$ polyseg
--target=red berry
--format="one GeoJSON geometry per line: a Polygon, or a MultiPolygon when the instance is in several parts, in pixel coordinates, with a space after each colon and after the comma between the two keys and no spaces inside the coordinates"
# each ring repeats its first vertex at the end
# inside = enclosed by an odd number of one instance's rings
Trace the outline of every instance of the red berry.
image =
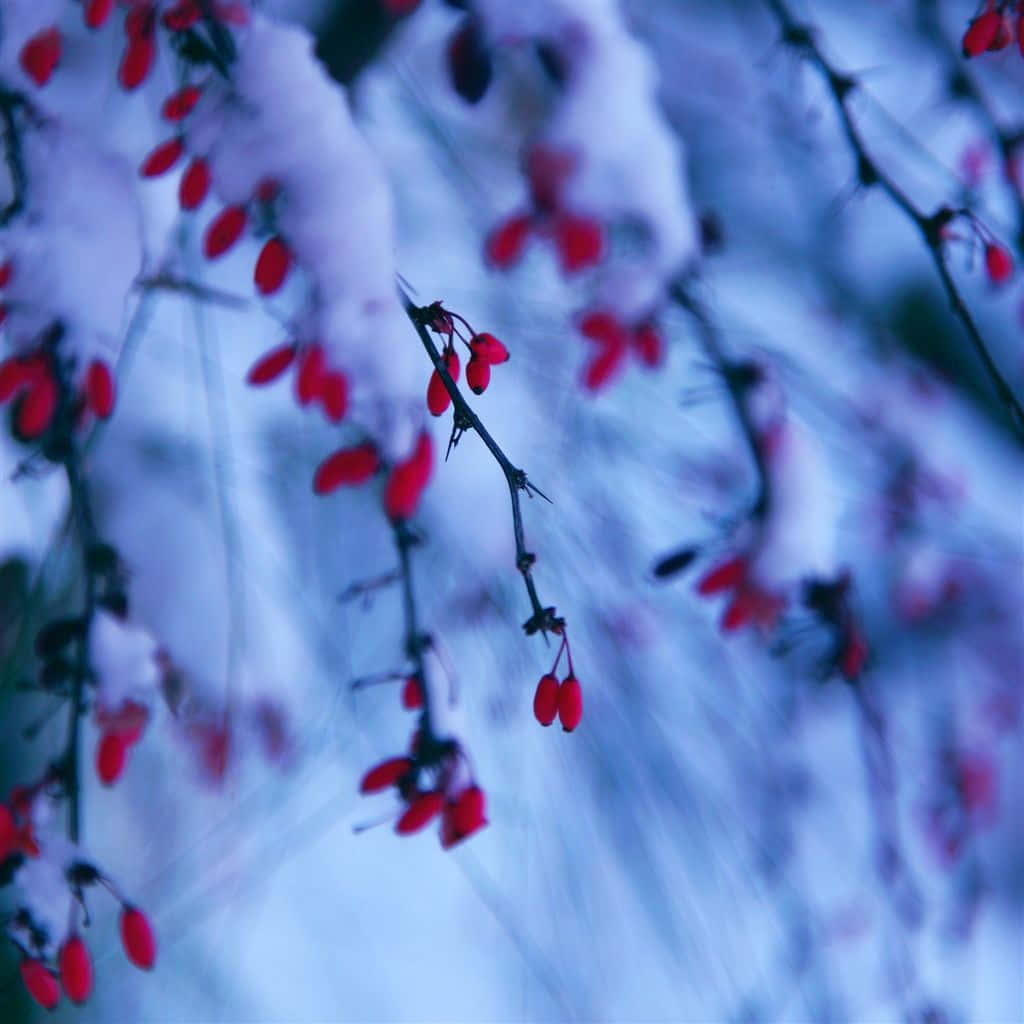
{"type": "Polygon", "coordinates": [[[1013,36],[1009,21],[1004,17],[1002,17],[994,38],[987,48],[988,52],[998,52],[1005,48],[1012,42],[1013,36]]]}
{"type": "Polygon", "coordinates": [[[174,137],[157,146],[145,159],[140,168],[140,176],[145,177],[154,177],[162,175],[176,164],[184,152],[184,143],[180,137],[174,137]]]}
{"type": "Polygon", "coordinates": [[[473,336],[470,345],[473,355],[489,364],[496,365],[509,361],[509,352],[503,343],[492,334],[485,332],[473,336]]]}
{"type": "Polygon", "coordinates": [[[976,57],[988,49],[998,36],[1000,27],[1002,23],[1002,16],[995,10],[991,8],[972,20],[962,39],[962,49],[965,57],[976,57]]]}
{"type": "Polygon", "coordinates": [[[485,795],[478,785],[472,785],[461,793],[455,802],[451,810],[451,817],[455,832],[462,838],[470,835],[488,823],[485,814],[485,795]]]}
{"type": "Polygon", "coordinates": [[[58,397],[56,384],[49,372],[45,372],[33,380],[22,400],[16,416],[16,426],[21,436],[27,439],[33,439],[44,433],[49,426],[56,410],[58,397]]]}
{"type": "Polygon", "coordinates": [[[440,792],[427,792],[419,795],[414,799],[396,823],[395,830],[398,834],[405,835],[413,833],[422,829],[443,810],[444,798],[440,792]]]}
{"type": "Polygon", "coordinates": [[[87,404],[91,411],[97,418],[106,419],[111,415],[115,402],[115,385],[110,369],[103,360],[92,360],[88,368],[85,381],[85,389],[87,404]]]}
{"type": "Polygon", "coordinates": [[[986,271],[990,280],[995,284],[1003,284],[1012,276],[1014,268],[1012,258],[1008,250],[998,243],[992,242],[985,245],[985,261],[986,271]]]}
{"type": "Polygon", "coordinates": [[[582,717],[582,694],[579,682],[574,675],[570,674],[562,682],[558,689],[558,695],[557,702],[559,719],[565,732],[572,732],[579,724],[582,717]]]}
{"type": "Polygon", "coordinates": [[[369,442],[355,447],[339,450],[324,460],[317,469],[314,476],[313,489],[316,494],[327,494],[344,485],[352,486],[361,484],[370,478],[379,468],[379,457],[375,446],[369,442]]]}
{"type": "Polygon", "coordinates": [[[211,182],[211,175],[206,161],[201,158],[196,158],[189,165],[182,177],[179,184],[179,203],[183,210],[193,210],[200,206],[208,193],[211,182]]]}
{"type": "Polygon", "coordinates": [[[385,490],[384,500],[386,513],[392,519],[408,519],[414,514],[431,473],[433,464],[433,445],[429,434],[425,431],[421,431],[415,449],[409,457],[395,465],[388,479],[385,490]]]}
{"type": "Polygon", "coordinates": [[[595,310],[585,314],[579,321],[579,331],[588,339],[599,343],[606,347],[617,346],[624,346],[628,340],[628,331],[616,314],[606,310],[595,310]]]}
{"type": "Polygon", "coordinates": [[[466,371],[466,381],[473,392],[478,395],[482,394],[490,383],[491,367],[490,363],[473,355],[467,364],[466,371]]]}
{"type": "Polygon", "coordinates": [[[538,145],[531,149],[526,160],[526,170],[531,190],[533,203],[538,210],[549,211],[557,207],[563,184],[575,168],[577,159],[570,153],[538,145]]]}
{"type": "Polygon", "coordinates": [[[664,342],[661,334],[653,324],[647,323],[636,327],[632,334],[632,341],[633,347],[642,362],[649,367],[657,367],[664,359],[664,342]]]}
{"type": "Polygon", "coordinates": [[[741,557],[735,557],[712,569],[699,580],[697,586],[697,592],[705,596],[738,586],[746,576],[746,560],[741,557]]]}
{"type": "MultiPolygon", "coordinates": [[[[432,373],[428,384],[427,395],[427,403],[428,409],[433,416],[441,416],[450,405],[451,398],[439,373],[436,369],[432,373]]],[[[454,381],[458,380],[460,369],[459,357],[453,347],[445,348],[442,358],[449,375],[454,381]]]]}
{"type": "Polygon", "coordinates": [[[130,5],[124,23],[124,31],[129,40],[144,38],[152,38],[155,30],[155,4],[149,0],[140,0],[130,5]]]}
{"type": "Polygon", "coordinates": [[[145,80],[152,66],[155,55],[155,44],[152,34],[144,34],[135,36],[130,39],[123,55],[118,74],[119,83],[127,91],[134,90],[145,80]]]}
{"type": "Polygon", "coordinates": [[[84,10],[84,22],[88,28],[95,29],[106,23],[113,8],[113,0],[87,0],[84,10]]]}
{"type": "Polygon", "coordinates": [[[274,236],[265,243],[259,255],[254,271],[254,280],[257,290],[264,295],[272,294],[281,287],[290,269],[292,257],[289,248],[279,236],[274,236]]]}
{"type": "Polygon", "coordinates": [[[204,254],[209,259],[219,258],[237,242],[246,227],[247,214],[244,206],[234,205],[226,208],[208,225],[204,237],[204,254]]]}
{"type": "Polygon", "coordinates": [[[552,724],[557,714],[558,706],[558,696],[559,684],[556,676],[552,674],[546,674],[540,679],[534,696],[533,709],[535,717],[540,724],[546,727],[552,724]]]}
{"type": "Polygon", "coordinates": [[[13,266],[10,260],[0,263],[0,288],[5,288],[10,281],[13,271],[13,266]]]}
{"type": "Polygon", "coordinates": [[[164,119],[171,122],[178,122],[187,116],[195,106],[201,95],[201,88],[189,84],[171,95],[164,101],[161,112],[164,119]]]}
{"type": "Polygon", "coordinates": [[[403,707],[407,710],[415,710],[423,706],[423,694],[418,679],[414,676],[410,676],[404,682],[401,694],[401,702],[403,707]]]}
{"type": "Polygon", "coordinates": [[[36,1002],[46,1010],[53,1010],[59,1002],[59,990],[57,981],[53,974],[42,961],[26,957],[21,960],[20,971],[23,982],[29,993],[36,1002]]]}
{"type": "Polygon", "coordinates": [[[742,589],[726,607],[721,622],[721,628],[725,631],[733,631],[745,625],[753,619],[757,608],[757,602],[751,592],[742,589]]]}
{"type": "Polygon", "coordinates": [[[127,758],[129,743],[124,735],[116,732],[108,732],[103,735],[97,750],[96,761],[97,775],[102,783],[108,786],[112,785],[119,779],[123,772],[127,758]]]}
{"type": "Polygon", "coordinates": [[[327,372],[324,354],[322,346],[316,342],[307,346],[301,354],[296,381],[296,396],[300,405],[307,406],[316,398],[321,396],[324,378],[327,372]]]}
{"type": "Polygon", "coordinates": [[[59,61],[61,53],[61,37],[59,31],[55,26],[41,31],[29,39],[20,50],[19,62],[25,73],[40,87],[44,86],[49,80],[59,61]]]}
{"type": "Polygon", "coordinates": [[[553,229],[554,239],[564,274],[574,274],[600,261],[604,247],[604,234],[602,226],[595,219],[566,214],[556,218],[553,229]]]}
{"type": "Polygon", "coordinates": [[[612,380],[623,367],[627,349],[625,345],[617,343],[603,347],[600,351],[595,354],[584,370],[582,382],[586,389],[593,392],[599,391],[612,380]]]}
{"type": "Polygon", "coordinates": [[[379,792],[394,785],[401,779],[408,774],[414,763],[408,757],[394,757],[380,763],[366,773],[360,782],[359,791],[364,794],[379,792]]]}
{"type": "Polygon", "coordinates": [[[532,218],[528,215],[519,215],[511,218],[497,226],[488,237],[485,244],[485,258],[488,264],[499,269],[508,269],[520,260],[532,230],[532,218]]]}
{"type": "Polygon", "coordinates": [[[348,405],[349,386],[347,377],[339,371],[325,371],[321,382],[320,397],[321,403],[329,420],[335,423],[339,422],[344,418],[348,405]]]}
{"type": "Polygon", "coordinates": [[[26,370],[21,360],[16,357],[11,357],[0,363],[0,403],[7,402],[27,381],[26,370]]]}
{"type": "Polygon", "coordinates": [[[129,960],[139,968],[149,970],[154,966],[156,955],[156,943],[150,924],[145,914],[135,907],[125,904],[120,915],[120,930],[122,945],[129,960]]]}
{"type": "Polygon", "coordinates": [[[839,658],[839,668],[845,679],[854,683],[861,675],[869,653],[866,641],[860,630],[855,626],[851,626],[843,642],[839,658]]]}
{"type": "Polygon", "coordinates": [[[288,342],[263,355],[249,370],[246,379],[247,383],[254,386],[261,386],[273,382],[285,372],[295,359],[296,347],[288,342]]]}
{"type": "Polygon", "coordinates": [[[87,1000],[92,988],[92,968],[88,951],[80,935],[72,934],[61,947],[58,956],[58,963],[61,985],[69,999],[76,1004],[82,1004],[87,1000]]]}
{"type": "Polygon", "coordinates": [[[257,200],[263,203],[271,203],[276,199],[281,189],[280,183],[271,178],[261,180],[255,191],[255,196],[257,200]]]}

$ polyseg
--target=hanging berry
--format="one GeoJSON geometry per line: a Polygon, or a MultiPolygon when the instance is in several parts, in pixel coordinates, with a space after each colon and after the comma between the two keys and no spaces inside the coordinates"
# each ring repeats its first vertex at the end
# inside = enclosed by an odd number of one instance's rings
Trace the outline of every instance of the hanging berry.
{"type": "Polygon", "coordinates": [[[154,966],[156,957],[156,944],[152,929],[146,915],[136,907],[125,904],[120,915],[120,932],[122,945],[129,960],[140,969],[149,970],[154,966]]]}
{"type": "Polygon", "coordinates": [[[92,967],[88,951],[82,939],[77,933],[73,933],[61,946],[58,956],[58,963],[61,985],[65,993],[72,1002],[80,1005],[86,1001],[92,990],[92,967]]]}

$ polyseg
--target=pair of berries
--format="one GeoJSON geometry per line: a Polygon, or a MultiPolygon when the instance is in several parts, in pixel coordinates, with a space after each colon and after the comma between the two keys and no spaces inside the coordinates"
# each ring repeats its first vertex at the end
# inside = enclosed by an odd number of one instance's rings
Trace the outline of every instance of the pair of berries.
{"type": "Polygon", "coordinates": [[[749,623],[753,623],[766,628],[773,627],[785,605],[785,599],[766,590],[750,578],[748,560],[742,556],[736,556],[711,569],[697,582],[697,592],[704,597],[732,590],[732,597],[723,614],[720,627],[725,631],[731,632],[749,623]]]}
{"type": "MultiPolygon", "coordinates": [[[[92,962],[87,948],[79,933],[73,932],[60,947],[57,958],[57,976],[42,959],[24,956],[20,965],[20,973],[27,990],[36,1002],[45,1009],[52,1010],[58,1005],[61,988],[73,1003],[81,1005],[88,999],[93,987],[92,962]]],[[[146,915],[136,907],[126,903],[122,907],[119,925],[122,946],[128,959],[140,969],[149,970],[155,965],[156,945],[152,929],[146,915]]]]}
{"type": "Polygon", "coordinates": [[[533,709],[535,717],[542,726],[549,727],[558,716],[564,732],[572,732],[580,723],[582,716],[582,695],[580,683],[571,670],[560,684],[554,672],[545,675],[540,679],[534,696],[533,709]]]}
{"type": "Polygon", "coordinates": [[[586,339],[595,345],[595,353],[585,368],[582,382],[588,390],[596,392],[610,382],[624,367],[627,356],[632,352],[645,367],[654,368],[660,365],[664,358],[664,339],[652,320],[644,320],[632,325],[624,322],[616,313],[606,310],[593,310],[582,315],[578,324],[579,331],[586,339]]]}
{"type": "Polygon", "coordinates": [[[985,52],[996,52],[1005,49],[1016,39],[1022,56],[1024,53],[1024,11],[1018,11],[1015,18],[1004,9],[1008,6],[1003,0],[997,4],[994,0],[986,0],[985,9],[971,21],[962,38],[961,46],[964,56],[968,58],[976,57],[985,52]]]}

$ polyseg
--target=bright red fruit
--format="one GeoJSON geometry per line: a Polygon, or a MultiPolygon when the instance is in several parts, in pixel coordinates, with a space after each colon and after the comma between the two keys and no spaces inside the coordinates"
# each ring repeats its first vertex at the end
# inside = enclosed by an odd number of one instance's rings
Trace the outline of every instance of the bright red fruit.
{"type": "Polygon", "coordinates": [[[697,586],[698,593],[705,596],[738,586],[743,580],[746,574],[746,560],[741,557],[735,557],[712,569],[699,580],[697,586]]]}
{"type": "Polygon", "coordinates": [[[992,242],[985,245],[985,264],[988,277],[995,284],[1002,284],[1009,280],[1013,273],[1014,268],[1012,257],[1007,249],[997,243],[992,242]]]}
{"type": "Polygon", "coordinates": [[[559,684],[556,676],[552,674],[546,674],[540,679],[534,696],[533,709],[535,717],[540,724],[546,727],[552,724],[557,714],[558,708],[558,696],[559,684]]]}
{"type": "Polygon", "coordinates": [[[279,236],[274,236],[265,243],[259,255],[254,271],[254,280],[256,287],[261,294],[266,295],[276,292],[282,285],[291,266],[292,258],[290,249],[279,236]]]}
{"type": "Polygon", "coordinates": [[[410,676],[405,681],[401,693],[401,702],[403,707],[407,710],[415,710],[423,706],[423,694],[418,679],[414,676],[410,676]]]}
{"type": "Polygon", "coordinates": [[[20,51],[19,62],[23,70],[41,88],[48,82],[60,59],[61,51],[61,37],[57,27],[51,27],[36,34],[27,41],[20,51]]]}
{"type": "Polygon", "coordinates": [[[558,717],[565,732],[572,732],[580,723],[582,716],[582,694],[579,682],[575,676],[570,673],[562,682],[558,689],[558,717]]]}
{"type": "Polygon", "coordinates": [[[741,590],[726,607],[721,622],[721,628],[725,631],[732,631],[738,629],[752,620],[756,610],[756,603],[751,593],[741,590]]]}
{"type": "Polygon", "coordinates": [[[348,407],[349,386],[347,377],[339,371],[325,371],[321,380],[320,395],[320,401],[330,422],[338,423],[343,419],[348,407]]]}
{"type": "Polygon", "coordinates": [[[379,468],[379,456],[374,445],[369,442],[355,447],[339,450],[324,460],[317,469],[314,476],[313,489],[316,494],[327,494],[344,485],[352,486],[361,484],[370,478],[379,468]]]}
{"type": "Polygon", "coordinates": [[[21,977],[26,988],[34,1000],[46,1010],[53,1010],[59,1002],[59,988],[55,977],[42,961],[26,957],[21,961],[20,968],[21,977]]]}
{"type": "Polygon", "coordinates": [[[996,10],[990,8],[976,18],[972,20],[962,39],[962,49],[965,57],[975,57],[986,51],[998,37],[1003,18],[996,10]]]}
{"type": "Polygon", "coordinates": [[[237,242],[246,226],[247,218],[246,208],[238,204],[226,208],[209,224],[204,236],[204,254],[209,259],[218,258],[226,252],[237,242]]]}
{"type": "Polygon", "coordinates": [[[466,382],[476,395],[481,395],[490,383],[491,367],[490,363],[473,355],[467,364],[466,371],[466,382]]]}
{"type": "Polygon", "coordinates": [[[140,176],[145,177],[154,177],[162,175],[177,163],[184,151],[184,143],[180,137],[175,137],[160,144],[146,157],[140,168],[140,176]]]}
{"type": "Polygon", "coordinates": [[[398,834],[406,835],[421,830],[435,817],[441,812],[444,806],[444,798],[442,794],[437,792],[428,792],[421,794],[414,799],[396,823],[395,830],[398,834]]]}
{"type": "Polygon", "coordinates": [[[632,335],[632,345],[640,359],[645,365],[652,368],[660,365],[664,357],[664,342],[661,334],[653,324],[647,323],[635,328],[632,335]]]}
{"type": "Polygon", "coordinates": [[[479,786],[473,785],[462,792],[455,802],[451,810],[452,823],[457,834],[461,837],[466,837],[487,824],[485,813],[485,796],[479,786]]]}
{"type": "Polygon", "coordinates": [[[114,0],[87,0],[84,7],[84,22],[88,28],[95,29],[106,23],[112,11],[114,0]]]}
{"type": "Polygon", "coordinates": [[[509,353],[504,344],[492,334],[485,332],[473,336],[470,342],[471,350],[474,356],[490,364],[495,365],[508,361],[509,353]]]}
{"type": "Polygon", "coordinates": [[[532,219],[528,214],[511,218],[499,225],[488,237],[485,244],[485,258],[488,264],[499,269],[508,269],[521,259],[532,230],[532,219]]]}
{"type": "Polygon", "coordinates": [[[145,80],[152,66],[155,55],[155,43],[151,34],[136,35],[130,39],[123,55],[118,74],[119,83],[125,90],[130,91],[136,88],[145,80]]]}
{"type": "Polygon", "coordinates": [[[599,262],[604,250],[604,232],[600,223],[591,218],[565,214],[556,218],[553,228],[554,238],[562,269],[565,274],[574,274],[599,262]]]}
{"type": "Polygon", "coordinates": [[[211,177],[208,165],[204,159],[196,158],[189,165],[182,177],[179,184],[179,203],[183,210],[193,210],[200,206],[208,193],[211,182],[211,177]]]}
{"type": "Polygon", "coordinates": [[[390,787],[407,774],[412,767],[412,761],[405,757],[395,757],[382,762],[371,769],[364,775],[360,783],[359,789],[362,794],[376,793],[390,787]]]}
{"type": "Polygon", "coordinates": [[[61,947],[58,956],[58,963],[61,985],[69,999],[76,1004],[81,1004],[86,1001],[92,989],[92,965],[87,948],[79,935],[73,933],[61,947]]]}
{"type": "Polygon", "coordinates": [[[198,86],[186,86],[174,93],[165,100],[161,109],[161,113],[164,119],[171,122],[179,122],[190,113],[198,101],[202,93],[198,86]]]}
{"type": "Polygon", "coordinates": [[[128,959],[137,967],[148,971],[153,967],[156,957],[156,945],[154,936],[148,918],[138,909],[127,904],[123,907],[120,917],[120,932],[122,944],[128,959]]]}
{"type": "Polygon", "coordinates": [[[16,357],[11,357],[0,363],[0,403],[5,402],[26,383],[26,372],[22,361],[16,357]]]}
{"type": "Polygon", "coordinates": [[[299,404],[303,406],[309,405],[313,400],[321,395],[324,378],[326,372],[326,363],[322,346],[316,342],[307,346],[301,354],[296,381],[296,394],[299,404]]]}
{"type": "Polygon", "coordinates": [[[56,410],[58,397],[56,384],[49,372],[44,372],[33,380],[19,407],[16,419],[17,430],[25,439],[33,439],[44,433],[49,426],[56,410]]]}
{"type": "Polygon", "coordinates": [[[254,386],[261,386],[271,383],[283,374],[294,361],[296,349],[294,345],[286,343],[270,351],[261,357],[249,370],[246,379],[247,383],[254,386]]]}
{"type": "Polygon", "coordinates": [[[421,431],[414,451],[408,458],[395,465],[390,474],[385,490],[384,501],[387,514],[391,519],[408,519],[414,514],[431,473],[433,464],[433,445],[429,434],[425,431],[421,431]]]}
{"type": "Polygon", "coordinates": [[[85,384],[86,401],[89,408],[97,418],[106,419],[111,415],[115,402],[115,385],[110,369],[104,361],[96,359],[91,362],[86,373],[85,384]]]}
{"type": "Polygon", "coordinates": [[[126,763],[129,744],[127,738],[122,734],[114,732],[107,732],[102,737],[97,750],[96,761],[96,768],[98,777],[103,784],[109,786],[114,784],[122,774],[126,763]]]}
{"type": "Polygon", "coordinates": [[[584,370],[582,381],[585,388],[593,392],[599,391],[613,379],[622,368],[628,351],[626,345],[621,343],[615,343],[604,347],[594,355],[584,370]]]}
{"type": "MultiPolygon", "coordinates": [[[[441,416],[450,405],[451,398],[437,369],[432,372],[428,385],[427,394],[427,403],[428,409],[433,416],[441,416]]],[[[454,348],[446,348],[442,355],[445,366],[449,375],[454,381],[458,380],[460,369],[459,357],[454,348]]]]}

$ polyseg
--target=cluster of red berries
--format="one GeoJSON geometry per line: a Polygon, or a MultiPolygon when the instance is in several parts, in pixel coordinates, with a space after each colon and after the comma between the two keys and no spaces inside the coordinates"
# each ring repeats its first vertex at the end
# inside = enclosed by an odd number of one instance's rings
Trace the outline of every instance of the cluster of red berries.
{"type": "MultiPolygon", "coordinates": [[[[456,337],[465,346],[470,355],[466,368],[466,382],[475,394],[482,395],[490,383],[491,367],[508,361],[509,353],[505,345],[492,334],[485,332],[477,333],[463,317],[444,309],[440,302],[435,302],[424,309],[424,321],[428,328],[445,339],[441,357],[447,371],[453,382],[459,381],[460,361],[455,345],[456,337]]],[[[440,373],[436,369],[432,372],[428,385],[426,399],[429,412],[435,416],[440,416],[450,407],[451,399],[440,373]]]]}
{"type": "Polygon", "coordinates": [[[585,313],[578,322],[578,329],[584,337],[595,345],[595,353],[584,369],[583,384],[589,390],[596,392],[610,382],[623,368],[628,355],[632,352],[645,367],[654,368],[662,364],[665,349],[663,337],[650,317],[631,325],[624,323],[617,314],[606,310],[596,310],[585,313]]]}
{"type": "Polygon", "coordinates": [[[349,380],[343,372],[329,367],[323,346],[317,341],[287,342],[265,353],[249,370],[246,379],[250,385],[261,387],[275,382],[294,364],[296,369],[295,382],[295,396],[299,406],[306,407],[316,401],[320,404],[328,420],[335,424],[344,419],[349,403],[349,380]]]}
{"type": "Polygon", "coordinates": [[[968,26],[962,39],[962,50],[965,57],[972,58],[987,52],[1001,51],[1016,41],[1022,55],[1024,55],[1024,6],[1017,0],[985,0],[982,8],[968,26]]]}
{"type": "MultiPolygon", "coordinates": [[[[34,1000],[45,1009],[53,1010],[59,1002],[61,989],[73,1003],[80,1005],[86,1002],[93,989],[93,972],[91,959],[85,943],[77,931],[73,931],[59,948],[56,961],[56,971],[41,958],[24,952],[20,965],[20,974],[27,990],[34,1000]]],[[[156,945],[153,931],[145,914],[135,906],[122,901],[119,925],[122,946],[129,961],[141,969],[148,970],[154,966],[156,957],[156,945]]],[[[72,871],[81,866],[74,865],[72,871]]]]}
{"type": "MultiPolygon", "coordinates": [[[[456,779],[456,769],[463,754],[456,741],[425,737],[422,727],[413,734],[409,755],[390,758],[371,768],[362,778],[359,788],[363,795],[378,793],[394,787],[405,805],[395,823],[395,832],[400,835],[409,835],[421,830],[440,816],[440,841],[443,849],[448,849],[472,835],[487,824],[484,793],[474,780],[465,785],[456,779]],[[425,786],[421,780],[425,774],[430,778],[425,786]]],[[[419,680],[413,675],[404,680],[401,696],[402,704],[408,711],[423,708],[423,694],[419,680]]]]}
{"type": "MultiPolygon", "coordinates": [[[[25,440],[34,440],[45,434],[53,422],[60,403],[60,388],[53,364],[53,357],[43,349],[24,355],[10,357],[0,363],[0,405],[15,399],[13,423],[17,436],[25,440]]],[[[79,423],[87,410],[98,419],[106,419],[111,415],[115,401],[115,390],[112,372],[103,360],[93,360],[86,371],[82,393],[75,399],[74,420],[79,423]]]]}
{"type": "Polygon", "coordinates": [[[782,596],[767,591],[750,577],[748,558],[738,555],[709,570],[697,583],[697,592],[703,596],[712,596],[729,590],[733,594],[724,611],[721,622],[721,628],[726,631],[732,631],[751,623],[767,629],[774,627],[786,603],[782,596]]]}
{"type": "Polygon", "coordinates": [[[535,236],[550,241],[554,245],[563,273],[572,275],[598,263],[603,256],[605,245],[604,230],[599,220],[567,210],[563,194],[564,184],[576,167],[577,157],[572,153],[537,145],[530,150],[526,159],[526,173],[531,193],[532,211],[511,216],[497,226],[485,242],[485,259],[491,266],[507,270],[520,260],[530,239],[535,236]]]}
{"type": "Polygon", "coordinates": [[[582,718],[582,693],[580,684],[574,672],[567,636],[563,636],[562,642],[551,670],[540,679],[534,695],[533,710],[535,718],[542,726],[549,727],[558,716],[564,732],[571,732],[577,728],[582,718]],[[558,667],[563,651],[568,655],[568,673],[560,683],[557,676],[558,667]]]}

